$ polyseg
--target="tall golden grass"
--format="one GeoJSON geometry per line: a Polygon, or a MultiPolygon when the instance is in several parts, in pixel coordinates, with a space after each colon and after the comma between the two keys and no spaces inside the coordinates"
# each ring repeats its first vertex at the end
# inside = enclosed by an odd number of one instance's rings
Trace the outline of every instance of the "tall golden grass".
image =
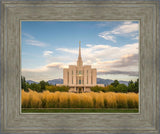
{"type": "Polygon", "coordinates": [[[39,93],[35,91],[29,90],[29,92],[24,92],[26,91],[22,90],[21,95],[21,102],[22,108],[138,108],[139,100],[138,94],[134,93],[120,93],[110,92],[104,93],[105,92],[96,93],[98,92],[83,93],[79,93],[59,92],[54,92],[45,91],[41,93],[39,93]]]}

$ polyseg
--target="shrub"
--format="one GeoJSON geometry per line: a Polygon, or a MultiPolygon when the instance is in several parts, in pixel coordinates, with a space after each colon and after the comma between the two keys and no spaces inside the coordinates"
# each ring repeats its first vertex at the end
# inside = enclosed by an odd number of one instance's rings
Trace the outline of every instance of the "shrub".
{"type": "Polygon", "coordinates": [[[103,87],[95,86],[90,88],[91,90],[91,91],[95,92],[99,92],[103,90],[103,87]]]}
{"type": "Polygon", "coordinates": [[[60,86],[50,85],[46,85],[45,89],[51,92],[57,92],[55,91],[64,92],[68,92],[69,91],[69,87],[67,86],[60,86]]]}

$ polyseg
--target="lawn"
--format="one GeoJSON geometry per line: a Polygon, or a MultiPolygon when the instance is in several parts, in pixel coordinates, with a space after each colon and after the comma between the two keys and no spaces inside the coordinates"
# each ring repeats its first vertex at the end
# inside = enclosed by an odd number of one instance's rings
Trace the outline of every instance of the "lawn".
{"type": "Polygon", "coordinates": [[[22,108],[22,113],[138,113],[138,109],[116,109],[100,108],[22,108]]]}

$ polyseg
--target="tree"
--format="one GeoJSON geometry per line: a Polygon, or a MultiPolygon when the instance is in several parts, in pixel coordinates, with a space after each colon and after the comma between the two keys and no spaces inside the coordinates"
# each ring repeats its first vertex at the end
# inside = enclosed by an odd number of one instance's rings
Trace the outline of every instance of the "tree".
{"type": "Polygon", "coordinates": [[[134,84],[132,80],[128,82],[128,92],[134,92],[135,88],[135,82],[134,84]]]}
{"type": "Polygon", "coordinates": [[[128,85],[133,84],[133,81],[132,80],[128,82],[128,85]]]}
{"type": "Polygon", "coordinates": [[[135,82],[131,81],[133,80],[129,81],[128,86],[128,92],[133,92],[138,93],[139,89],[139,80],[138,78],[135,82]]]}
{"type": "Polygon", "coordinates": [[[137,81],[135,83],[135,93],[138,93],[139,91],[139,79],[137,79],[137,81]]]}
{"type": "Polygon", "coordinates": [[[126,93],[127,91],[127,86],[124,84],[118,84],[118,86],[116,88],[116,92],[121,92],[126,93]]]}
{"type": "Polygon", "coordinates": [[[112,85],[108,85],[109,91],[114,92],[115,92],[116,88],[112,85]]]}
{"type": "Polygon", "coordinates": [[[40,81],[39,85],[40,83],[40,92],[43,92],[43,90],[47,89],[45,88],[46,84],[47,83],[43,80],[41,81],[40,81]]]}
{"type": "Polygon", "coordinates": [[[23,76],[21,76],[21,88],[25,90],[24,91],[28,92],[29,91],[27,87],[25,77],[23,76]]]}
{"type": "Polygon", "coordinates": [[[110,84],[113,86],[116,87],[119,85],[119,81],[118,80],[114,80],[114,82],[110,84]]]}
{"type": "Polygon", "coordinates": [[[42,92],[41,89],[40,84],[33,83],[29,85],[29,88],[34,91],[38,92],[42,92]]]}

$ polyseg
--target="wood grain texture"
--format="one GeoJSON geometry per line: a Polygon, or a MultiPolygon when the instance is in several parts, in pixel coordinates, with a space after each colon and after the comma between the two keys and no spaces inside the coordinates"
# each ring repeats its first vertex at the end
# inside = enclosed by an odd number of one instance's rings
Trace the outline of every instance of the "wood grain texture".
{"type": "Polygon", "coordinates": [[[158,133],[159,127],[158,122],[159,86],[159,51],[158,10],[158,2],[154,1],[141,1],[127,2],[121,1],[116,2],[112,1],[107,2],[87,1],[52,1],[32,1],[28,2],[24,1],[20,1],[2,0],[2,16],[3,20],[1,23],[2,29],[1,34],[1,55],[2,59],[1,61],[2,65],[1,70],[1,103],[2,101],[1,109],[2,117],[1,119],[3,132],[40,133],[89,133],[105,133],[109,132],[122,133],[127,132],[132,133],[158,133]],[[20,24],[22,20],[31,20],[36,21],[40,20],[67,21],[80,21],[85,20],[90,21],[94,20],[98,21],[113,20],[139,20],[140,24],[139,68],[140,70],[139,74],[140,82],[140,112],[136,114],[116,113],[68,113],[34,114],[22,114],[20,110],[20,96],[21,56],[20,33],[20,24]]]}

